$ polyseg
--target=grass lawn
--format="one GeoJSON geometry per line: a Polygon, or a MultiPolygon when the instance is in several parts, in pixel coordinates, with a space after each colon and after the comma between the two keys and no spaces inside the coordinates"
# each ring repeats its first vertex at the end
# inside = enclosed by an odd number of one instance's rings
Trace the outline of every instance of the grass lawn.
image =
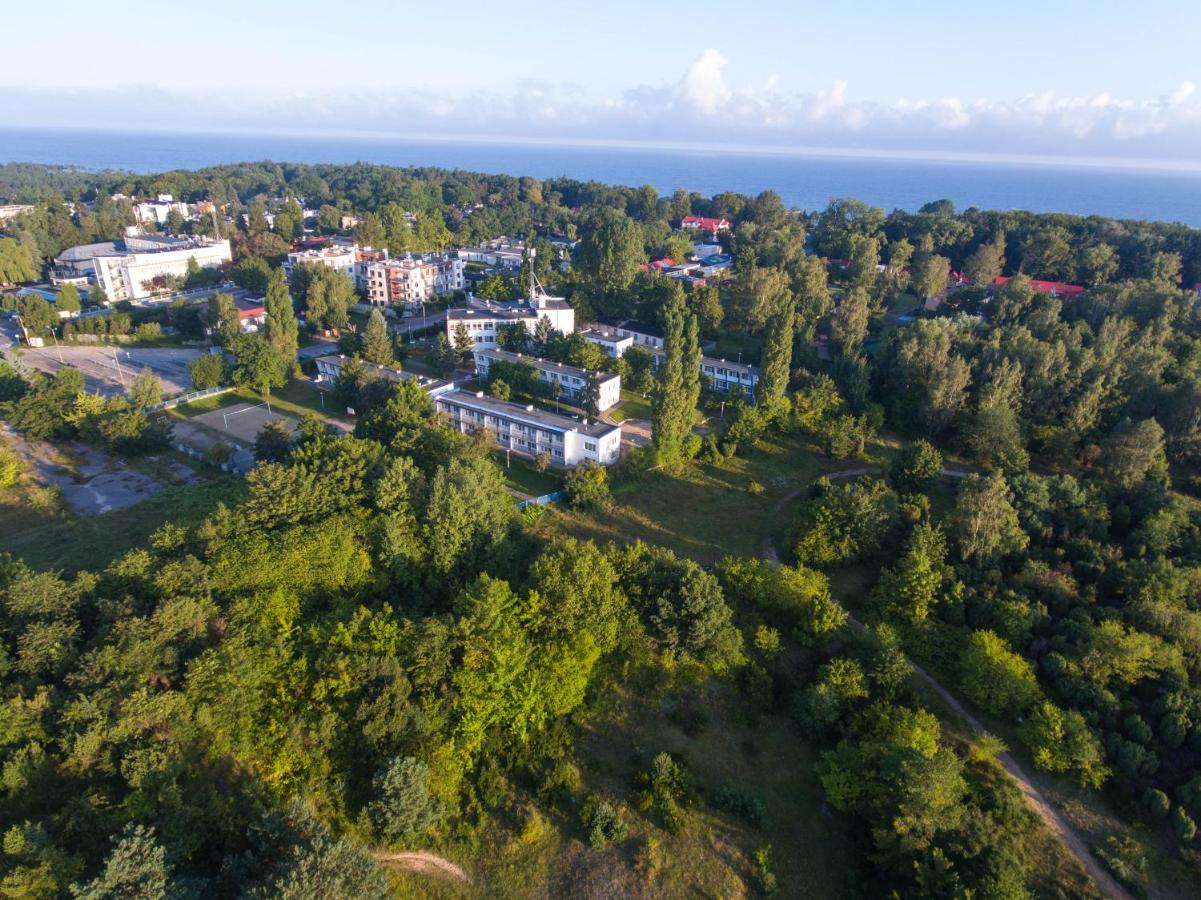
{"type": "MultiPolygon", "coordinates": [[[[825,473],[873,464],[856,460],[832,460],[815,454],[805,439],[797,436],[768,435],[748,457],[736,457],[720,465],[700,464],[676,477],[654,472],[639,480],[614,487],[614,505],[608,512],[582,513],[556,508],[547,521],[579,537],[621,543],[636,539],[669,547],[678,554],[711,564],[726,556],[758,556],[764,531],[778,526],[770,511],[779,499],[825,473]]],[[[889,449],[876,443],[868,447],[873,460],[884,456],[889,449]]]]}
{"type": "Polygon", "coordinates": [[[347,417],[336,414],[328,392],[322,392],[301,380],[293,380],[282,388],[275,390],[266,398],[249,388],[239,388],[227,393],[200,398],[175,408],[174,413],[185,418],[191,418],[210,411],[244,403],[261,403],[266,399],[271,403],[272,408],[298,418],[307,414],[314,414],[321,417],[350,421],[347,417]],[[322,393],[327,394],[322,409],[322,393]]]}
{"type": "Polygon", "coordinates": [[[622,422],[629,419],[651,420],[652,410],[650,400],[635,392],[622,389],[621,394],[621,401],[618,405],[607,410],[608,415],[616,422],[622,422]]]}
{"type": "Polygon", "coordinates": [[[26,511],[13,511],[0,494],[0,535],[5,550],[37,569],[98,570],[128,550],[144,544],[151,533],[167,521],[188,527],[197,524],[210,514],[219,502],[235,503],[245,495],[245,480],[235,476],[223,476],[205,484],[167,487],[141,503],[95,517],[79,517],[48,510],[31,519],[26,511]]]}
{"type": "Polygon", "coordinates": [[[539,472],[531,461],[512,453],[507,467],[504,451],[493,451],[493,457],[501,469],[509,486],[533,497],[539,496],[560,489],[562,485],[561,475],[553,470],[539,472]]]}
{"type": "Polygon", "coordinates": [[[715,348],[710,351],[705,351],[705,355],[730,361],[738,361],[741,353],[741,362],[745,364],[759,365],[763,342],[762,338],[744,335],[728,334],[723,334],[715,340],[715,348]]]}

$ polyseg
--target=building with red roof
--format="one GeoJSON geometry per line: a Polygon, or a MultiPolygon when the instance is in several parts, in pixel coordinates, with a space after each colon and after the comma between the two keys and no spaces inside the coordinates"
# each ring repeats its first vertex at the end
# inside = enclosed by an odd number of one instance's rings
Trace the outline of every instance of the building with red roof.
{"type": "MultiPolygon", "coordinates": [[[[1034,290],[1058,297],[1074,297],[1080,295],[1086,290],[1084,286],[1052,281],[1031,279],[1029,283],[1034,290]]],[[[1006,284],[1011,278],[1007,276],[997,276],[992,283],[995,287],[1006,284]]]]}
{"type": "Polygon", "coordinates": [[[690,215],[682,218],[681,223],[681,228],[714,233],[721,231],[728,231],[730,228],[730,222],[724,218],[703,217],[690,215]]]}

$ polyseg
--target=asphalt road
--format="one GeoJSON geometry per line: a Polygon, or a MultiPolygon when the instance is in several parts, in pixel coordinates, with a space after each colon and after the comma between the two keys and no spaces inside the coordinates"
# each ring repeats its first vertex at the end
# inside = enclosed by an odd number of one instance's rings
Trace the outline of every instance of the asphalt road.
{"type": "Polygon", "coordinates": [[[187,348],[143,348],[114,345],[79,346],[56,345],[52,343],[42,348],[23,347],[22,357],[26,365],[52,375],[63,365],[75,366],[83,373],[87,390],[110,395],[120,393],[128,386],[143,368],[149,368],[161,379],[164,395],[185,392],[191,389],[190,375],[187,364],[206,353],[202,350],[187,348]]]}

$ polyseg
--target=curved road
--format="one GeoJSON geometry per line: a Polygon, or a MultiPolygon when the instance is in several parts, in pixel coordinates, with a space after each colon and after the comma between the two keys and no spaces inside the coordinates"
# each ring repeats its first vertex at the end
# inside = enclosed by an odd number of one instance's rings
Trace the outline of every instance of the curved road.
{"type": "MultiPolygon", "coordinates": [[[[998,762],[1017,785],[1027,805],[1080,863],[1101,893],[1108,897],[1123,900],[1133,900],[1132,896],[1108,871],[1092,852],[1086,840],[1055,808],[1034,783],[1014,757],[1008,751],[997,755],[998,762]]],[[[978,736],[988,731],[981,722],[969,712],[959,700],[930,674],[911,660],[915,676],[934,691],[978,736]]],[[[781,562],[778,551],[771,539],[771,521],[764,522],[761,556],[772,565],[779,566],[781,562]]],[[[772,508],[772,520],[779,516],[785,505],[808,490],[808,484],[782,496],[772,508]]],[[[877,470],[870,468],[854,468],[831,473],[824,476],[833,480],[869,474],[877,470]]],[[[941,473],[944,477],[961,478],[967,475],[967,471],[943,469],[941,473]]],[[[850,624],[860,629],[864,627],[853,615],[849,617],[850,624]]]]}

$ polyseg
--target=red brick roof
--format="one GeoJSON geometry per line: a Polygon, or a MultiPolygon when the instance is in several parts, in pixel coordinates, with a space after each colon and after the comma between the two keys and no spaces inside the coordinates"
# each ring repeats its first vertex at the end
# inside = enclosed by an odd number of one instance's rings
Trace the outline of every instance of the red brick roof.
{"type": "MultiPolygon", "coordinates": [[[[1083,286],[1070,284],[1062,282],[1031,279],[1030,284],[1033,289],[1039,292],[1062,296],[1076,296],[1086,291],[1083,286]]],[[[1009,281],[1011,277],[999,276],[993,280],[993,284],[997,286],[1003,285],[1009,281]]]]}

